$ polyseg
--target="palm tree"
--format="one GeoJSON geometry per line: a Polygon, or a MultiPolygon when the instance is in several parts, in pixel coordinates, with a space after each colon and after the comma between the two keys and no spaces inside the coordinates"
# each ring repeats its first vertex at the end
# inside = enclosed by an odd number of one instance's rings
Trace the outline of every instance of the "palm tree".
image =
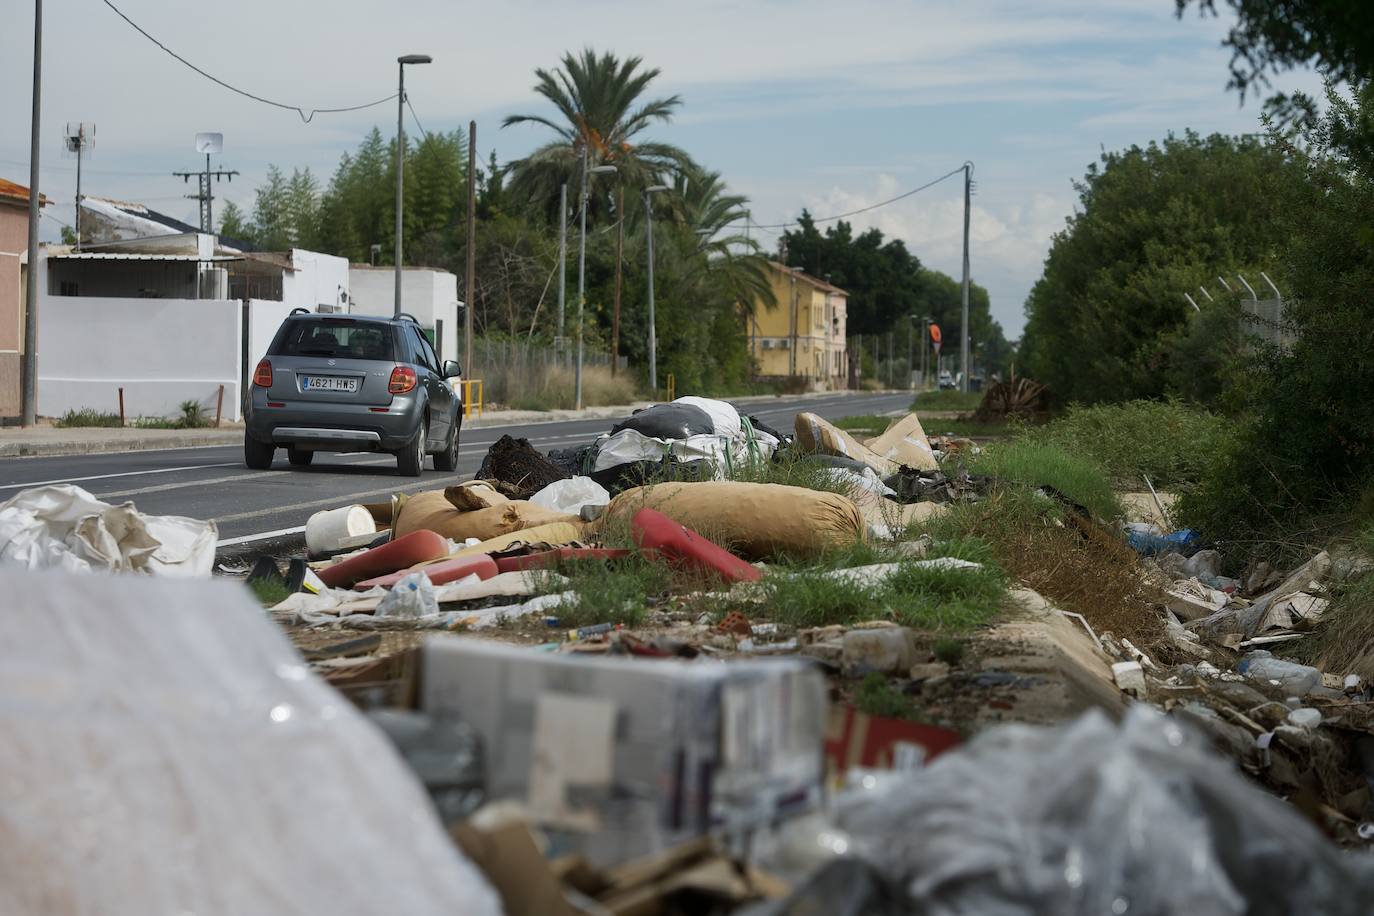
{"type": "Polygon", "coordinates": [[[719,173],[692,166],[675,175],[673,192],[667,202],[669,213],[690,233],[695,254],[700,255],[713,284],[739,303],[745,315],[752,321],[754,307],[759,304],[771,309],[776,306],[766,258],[757,242],[740,228],[747,220],[747,196],[729,193],[719,173]]]}
{"type": "MultiPolygon", "coordinates": [[[[616,179],[633,191],[690,166],[691,160],[685,151],[668,144],[636,139],[653,124],[669,122],[682,100],[677,96],[640,101],[650,84],[661,72],[656,68],[642,69],[642,58],[632,56],[621,61],[612,52],[599,55],[588,47],[579,56],[568,52],[553,72],[537,68],[534,91],[555,106],[562,120],[536,115],[511,115],[503,120],[503,127],[525,123],[541,125],[553,131],[557,137],[525,157],[510,164],[512,192],[542,211],[556,213],[559,186],[566,181],[574,196],[580,187],[579,159],[585,148],[591,165],[612,164],[618,168],[616,179]]],[[[608,199],[592,209],[609,207],[608,199]]]]}

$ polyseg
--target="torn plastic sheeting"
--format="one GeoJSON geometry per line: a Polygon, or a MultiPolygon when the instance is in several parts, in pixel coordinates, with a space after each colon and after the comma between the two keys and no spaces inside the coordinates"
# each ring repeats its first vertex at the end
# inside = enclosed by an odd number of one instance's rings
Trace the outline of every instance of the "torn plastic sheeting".
{"type": "MultiPolygon", "coordinates": [[[[435,587],[435,600],[442,605],[504,596],[515,597],[566,584],[567,578],[551,571],[532,570],[502,573],[484,580],[475,574],[456,582],[449,583],[435,587]]],[[[343,589],[328,589],[315,596],[303,592],[293,594],[271,609],[274,614],[295,615],[297,619],[310,623],[333,622],[340,616],[371,613],[388,593],[387,587],[378,586],[362,593],[343,589]]]]}
{"type": "Polygon", "coordinates": [[[669,457],[684,462],[704,460],[713,465],[717,479],[727,475],[733,465],[746,463],[752,460],[766,460],[772,456],[778,442],[771,436],[757,431],[729,437],[714,434],[694,436],[678,440],[663,439],[646,436],[633,429],[626,429],[598,441],[593,473],[599,474],[624,465],[647,461],[656,462],[669,457]]]}
{"type": "Polygon", "coordinates": [[[1327,602],[1312,595],[1310,591],[1318,590],[1331,574],[1333,564],[1328,552],[1322,551],[1292,573],[1275,588],[1256,599],[1249,607],[1237,608],[1227,607],[1189,626],[1215,640],[1235,633],[1250,639],[1272,629],[1289,629],[1301,623],[1308,625],[1316,623],[1326,611],[1327,602]]]}
{"type": "Polygon", "coordinates": [[[444,835],[425,793],[385,739],[348,701],[308,671],[287,639],[236,584],[26,571],[0,567],[0,591],[12,600],[0,620],[0,642],[24,650],[5,654],[0,669],[0,810],[4,825],[0,859],[0,912],[11,914],[195,914],[199,916],[399,913],[498,916],[500,905],[484,878],[444,835]]]}
{"type": "Polygon", "coordinates": [[[860,489],[879,497],[894,498],[898,495],[894,490],[887,486],[872,468],[864,464],[862,472],[841,467],[834,467],[828,468],[823,472],[823,476],[833,483],[843,485],[851,489],[860,489]]]}
{"type": "Polygon", "coordinates": [[[983,732],[964,748],[944,755],[916,778],[858,800],[838,813],[838,826],[853,835],[858,853],[905,887],[921,914],[1159,914],[1281,914],[1312,911],[1337,916],[1363,914],[1374,891],[1374,867],[1337,849],[1295,808],[1258,789],[1211,749],[1210,740],[1147,706],[1135,704],[1118,727],[1096,710],[1058,728],[1007,725],[983,732]]]}
{"type": "Polygon", "coordinates": [[[529,502],[533,505],[556,512],[572,515],[579,515],[584,506],[604,506],[609,504],[611,497],[608,491],[597,482],[588,477],[580,476],[553,482],[530,497],[529,502]]]}
{"type": "Polygon", "coordinates": [[[0,560],[34,569],[55,567],[78,573],[99,570],[146,573],[171,577],[210,576],[218,537],[215,523],[182,517],[149,515],[139,512],[131,502],[116,506],[99,500],[83,489],[72,485],[52,485],[23,490],[0,506],[0,560]]]}

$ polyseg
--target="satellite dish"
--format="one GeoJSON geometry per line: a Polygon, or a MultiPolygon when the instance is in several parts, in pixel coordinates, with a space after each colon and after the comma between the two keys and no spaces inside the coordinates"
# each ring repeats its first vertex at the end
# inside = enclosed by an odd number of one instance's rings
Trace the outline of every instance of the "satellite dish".
{"type": "Polygon", "coordinates": [[[195,135],[195,151],[200,154],[222,154],[223,142],[223,134],[219,132],[200,132],[195,135]]]}

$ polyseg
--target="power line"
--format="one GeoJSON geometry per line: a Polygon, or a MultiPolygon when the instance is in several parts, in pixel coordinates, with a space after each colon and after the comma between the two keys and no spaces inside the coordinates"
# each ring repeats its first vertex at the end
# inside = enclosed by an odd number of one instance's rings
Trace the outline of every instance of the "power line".
{"type": "MultiPolygon", "coordinates": [[[[811,219],[814,224],[826,223],[854,216],[886,206],[904,199],[929,188],[963,171],[965,166],[961,166],[935,179],[887,200],[841,214],[811,219]]],[[[800,220],[793,220],[788,222],[764,225],[750,222],[749,226],[756,229],[771,230],[782,230],[798,224],[800,220]]]]}
{"type": "Polygon", "coordinates": [[[133,28],[166,53],[200,75],[231,91],[248,98],[274,107],[297,112],[305,123],[310,123],[315,115],[321,113],[338,113],[356,111],[376,106],[396,98],[397,92],[378,100],[358,105],[335,108],[311,109],[308,114],[301,107],[270,100],[236,87],[210,74],[169,48],[132,20],[109,0],[101,1],[133,28]]]}
{"type": "Polygon", "coordinates": [[[428,133],[423,127],[415,111],[410,99],[409,94],[405,95],[405,102],[411,113],[417,127],[423,137],[427,137],[428,133]]]}
{"type": "MultiPolygon", "coordinates": [[[[82,168],[84,174],[127,176],[150,177],[161,177],[166,173],[160,172],[126,171],[82,168]]],[[[42,165],[40,170],[72,173],[76,171],[76,168],[51,165],[42,165]]],[[[0,160],[0,164],[17,167],[28,168],[28,161],[0,160]]]]}

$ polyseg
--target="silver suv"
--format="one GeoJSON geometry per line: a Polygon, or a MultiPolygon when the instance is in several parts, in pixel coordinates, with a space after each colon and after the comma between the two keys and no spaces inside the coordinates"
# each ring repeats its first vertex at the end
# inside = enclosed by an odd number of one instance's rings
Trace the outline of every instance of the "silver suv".
{"type": "Polygon", "coordinates": [[[299,309],[285,320],[254,372],[246,406],[245,463],[250,469],[269,469],[278,447],[285,447],[291,466],[310,465],[315,452],[381,451],[395,454],[401,475],[420,476],[426,454],[432,454],[436,471],[456,470],[463,401],[455,391],[454,380],[461,379],[461,367],[451,359],[442,363],[413,318],[404,314],[396,318],[322,315],[299,309]]]}

